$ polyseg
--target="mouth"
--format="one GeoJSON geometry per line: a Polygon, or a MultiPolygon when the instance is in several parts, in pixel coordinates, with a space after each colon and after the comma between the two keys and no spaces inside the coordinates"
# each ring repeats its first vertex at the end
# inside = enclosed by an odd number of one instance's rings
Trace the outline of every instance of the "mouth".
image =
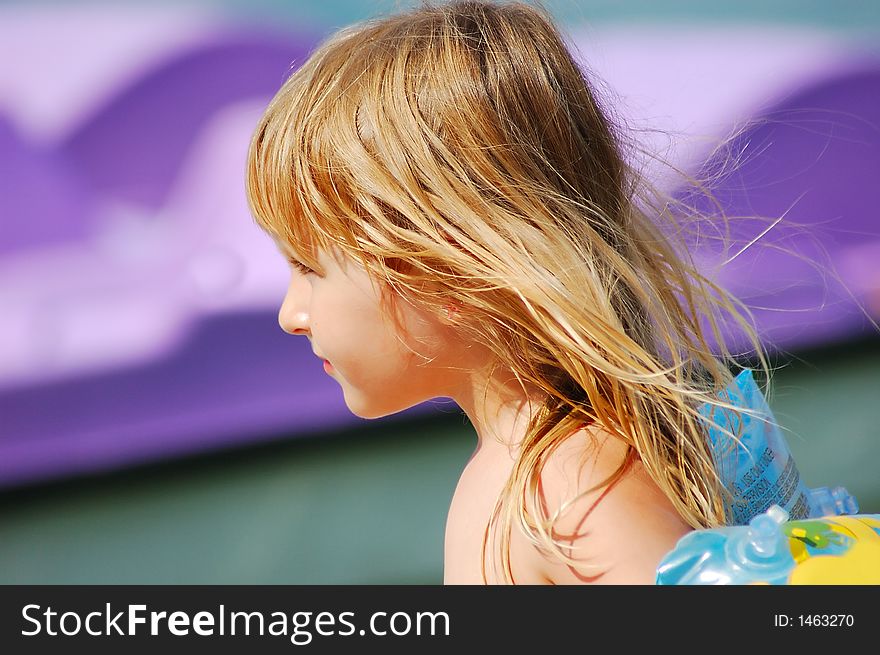
{"type": "Polygon", "coordinates": [[[328,372],[329,372],[333,370],[333,368],[331,364],[328,360],[324,359],[323,361],[322,359],[324,370],[328,372]]]}

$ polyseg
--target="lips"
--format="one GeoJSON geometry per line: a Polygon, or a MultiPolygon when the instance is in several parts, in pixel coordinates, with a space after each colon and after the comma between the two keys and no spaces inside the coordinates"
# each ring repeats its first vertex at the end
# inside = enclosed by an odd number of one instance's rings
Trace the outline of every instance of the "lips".
{"type": "Polygon", "coordinates": [[[332,364],[325,358],[316,352],[313,351],[313,352],[317,358],[321,359],[323,367],[326,369],[324,370],[332,369],[332,364]]]}

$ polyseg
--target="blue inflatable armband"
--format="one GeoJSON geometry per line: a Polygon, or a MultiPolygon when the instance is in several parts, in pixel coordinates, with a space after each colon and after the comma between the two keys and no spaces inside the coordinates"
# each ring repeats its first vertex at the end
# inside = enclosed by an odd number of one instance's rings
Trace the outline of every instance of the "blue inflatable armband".
{"type": "Polygon", "coordinates": [[[790,521],[786,511],[775,504],[765,512],[754,517],[747,526],[733,526],[692,531],[679,540],[675,548],[664,557],[657,569],[656,583],[662,585],[778,584],[880,584],[880,515],[830,516],[790,521]]]}
{"type": "Polygon", "coordinates": [[[839,514],[855,514],[859,506],[843,487],[808,489],[804,483],[782,433],[764,396],[758,387],[750,370],[742,371],[720,395],[720,400],[750,411],[741,412],[706,404],[700,406],[700,413],[710,422],[709,439],[718,470],[724,484],[736,496],[728,508],[728,524],[745,525],[753,518],[765,512],[773,505],[779,506],[791,520],[839,514]],[[725,430],[739,437],[739,443],[726,434],[725,430]]]}

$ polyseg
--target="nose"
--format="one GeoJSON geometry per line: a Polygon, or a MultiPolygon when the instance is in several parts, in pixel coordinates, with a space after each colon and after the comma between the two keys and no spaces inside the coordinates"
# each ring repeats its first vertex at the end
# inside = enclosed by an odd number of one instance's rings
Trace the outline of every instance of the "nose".
{"type": "Polygon", "coordinates": [[[279,311],[278,319],[281,329],[285,332],[292,335],[310,335],[310,318],[308,306],[308,292],[306,288],[300,288],[303,282],[294,276],[290,283],[279,311]]]}

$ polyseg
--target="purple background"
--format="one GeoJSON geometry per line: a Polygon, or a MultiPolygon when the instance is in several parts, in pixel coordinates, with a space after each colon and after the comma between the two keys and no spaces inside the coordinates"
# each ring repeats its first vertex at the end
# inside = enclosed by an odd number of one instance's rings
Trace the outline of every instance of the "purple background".
{"type": "MultiPolygon", "coordinates": [[[[31,38],[0,39],[0,56],[23,64],[4,73],[0,110],[0,404],[0,488],[266,440],[323,432],[359,422],[346,409],[336,383],[324,374],[305,340],[284,338],[274,316],[285,282],[284,268],[271,243],[251,224],[244,198],[242,159],[258,112],[321,36],[319,31],[242,28],[216,17],[158,17],[140,49],[119,47],[119,61],[106,63],[111,49],[96,36],[109,26],[132,30],[130,17],[112,14],[77,30],[77,57],[48,57],[60,19],[20,10],[6,26],[31,38]],[[70,76],[81,81],[68,105],[50,93],[70,76]]],[[[597,54],[594,67],[638,117],[646,97],[661,96],[658,78],[669,92],[649,113],[692,116],[703,134],[725,135],[739,120],[764,118],[732,144],[742,163],[719,183],[718,196],[729,215],[781,216],[805,229],[778,226],[722,269],[719,280],[753,306],[763,338],[770,349],[794,350],[867,336],[880,313],[880,237],[876,209],[880,204],[880,60],[870,52],[841,45],[778,41],[774,52],[719,41],[713,70],[694,68],[688,86],[674,88],[676,52],[656,53],[638,34],[597,36],[586,32],[574,34],[580,49],[597,54]],[[739,106],[719,108],[719,97],[736,89],[739,106]]],[[[717,167],[717,162],[696,147],[672,158],[688,170],[717,167]]],[[[734,234],[742,246],[760,234],[766,223],[746,220],[734,222],[734,234]]],[[[718,257],[708,245],[696,254],[710,269],[718,257]]],[[[443,403],[428,403],[408,413],[436,412],[443,403]]]]}

